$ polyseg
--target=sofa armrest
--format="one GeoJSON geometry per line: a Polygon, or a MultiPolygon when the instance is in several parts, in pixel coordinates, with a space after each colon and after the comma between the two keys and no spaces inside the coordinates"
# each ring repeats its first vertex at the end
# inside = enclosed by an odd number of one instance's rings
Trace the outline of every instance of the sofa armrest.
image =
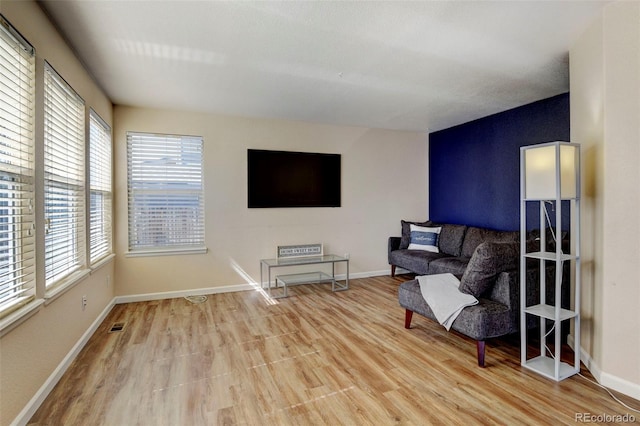
{"type": "Polygon", "coordinates": [[[501,272],[498,276],[495,284],[491,292],[489,299],[503,304],[508,307],[510,312],[512,333],[519,329],[519,307],[520,303],[519,296],[520,291],[519,272],[516,270],[501,272]]]}
{"type": "Polygon", "coordinates": [[[388,238],[388,255],[390,255],[392,251],[398,250],[400,246],[401,238],[402,237],[395,237],[393,236],[388,238]]]}
{"type": "Polygon", "coordinates": [[[489,299],[499,302],[509,307],[509,308],[517,311],[519,308],[519,274],[517,270],[505,271],[498,274],[495,284],[490,294],[489,299]]]}

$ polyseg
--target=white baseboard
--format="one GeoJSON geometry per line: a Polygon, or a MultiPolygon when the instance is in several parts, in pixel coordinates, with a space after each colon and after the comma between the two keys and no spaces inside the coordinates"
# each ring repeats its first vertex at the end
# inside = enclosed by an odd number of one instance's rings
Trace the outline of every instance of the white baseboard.
{"type": "MultiPolygon", "coordinates": [[[[116,304],[130,303],[137,302],[178,298],[188,296],[205,295],[243,291],[248,291],[260,289],[260,283],[248,283],[233,285],[185,290],[165,292],[140,294],[118,296],[114,299],[116,304]]],[[[390,269],[355,273],[349,275],[349,279],[355,279],[372,277],[377,276],[390,275],[390,269]]],[[[335,279],[342,280],[346,279],[346,274],[337,274],[335,279]]]]}
{"type": "MultiPolygon", "coordinates": [[[[407,274],[414,273],[410,271],[400,267],[397,267],[395,273],[396,275],[407,274]]],[[[390,274],[390,269],[389,272],[390,274]]]]}
{"type": "Polygon", "coordinates": [[[260,287],[259,283],[253,284],[244,284],[215,287],[204,288],[185,290],[154,293],[139,294],[118,296],[114,299],[116,304],[168,299],[190,296],[207,295],[212,294],[254,290],[260,287]]]}
{"type": "Polygon", "coordinates": [[[115,304],[115,299],[109,302],[109,303],[68,353],[28,403],[13,421],[10,425],[21,426],[26,425],[31,418],[55,386],[97,329],[107,316],[115,304]]]}
{"type": "MultiPolygon", "coordinates": [[[[587,352],[581,346],[580,351],[580,360],[591,373],[598,383],[601,383],[601,377],[602,373],[599,367],[587,352]]],[[[570,333],[567,337],[567,343],[570,348],[575,351],[575,337],[570,333]]]]}
{"type": "Polygon", "coordinates": [[[605,372],[601,373],[601,379],[600,383],[606,387],[617,391],[633,398],[640,401],[640,385],[610,374],[605,372]]]}
{"type": "MultiPolygon", "coordinates": [[[[624,394],[640,401],[640,384],[634,383],[603,371],[600,367],[591,357],[589,353],[581,347],[580,352],[581,361],[591,373],[598,383],[608,388],[624,394]]],[[[569,334],[567,338],[567,343],[574,351],[575,349],[574,345],[575,341],[573,335],[569,334]]]]}
{"type": "MultiPolygon", "coordinates": [[[[366,278],[378,276],[383,276],[385,275],[390,276],[390,269],[385,269],[387,270],[383,270],[364,272],[350,274],[349,278],[352,279],[366,278]]],[[[346,275],[340,275],[336,276],[337,279],[341,280],[345,279],[346,275]]]]}

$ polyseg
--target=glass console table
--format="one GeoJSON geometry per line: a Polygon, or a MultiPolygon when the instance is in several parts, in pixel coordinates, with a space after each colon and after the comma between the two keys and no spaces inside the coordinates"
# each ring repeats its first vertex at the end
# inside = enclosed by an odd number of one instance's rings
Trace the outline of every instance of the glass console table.
{"type": "Polygon", "coordinates": [[[267,284],[269,296],[276,298],[288,297],[287,287],[291,285],[328,282],[332,282],[332,291],[341,291],[349,289],[349,258],[335,255],[327,254],[329,255],[299,257],[295,258],[285,258],[261,259],[260,276],[261,288],[265,289],[264,274],[265,268],[267,272],[267,284]],[[271,291],[271,283],[272,269],[296,266],[330,264],[332,265],[331,270],[331,275],[321,271],[308,272],[275,276],[274,288],[278,288],[280,284],[283,289],[282,295],[276,296],[272,296],[271,291]],[[339,262],[346,262],[346,278],[344,283],[338,282],[335,277],[335,265],[339,262]]]}

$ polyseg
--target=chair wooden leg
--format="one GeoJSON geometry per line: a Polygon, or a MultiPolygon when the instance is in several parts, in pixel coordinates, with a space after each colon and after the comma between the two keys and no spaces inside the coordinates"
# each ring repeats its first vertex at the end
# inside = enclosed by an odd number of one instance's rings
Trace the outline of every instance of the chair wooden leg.
{"type": "Polygon", "coordinates": [[[408,329],[409,329],[411,324],[413,313],[414,312],[406,308],[405,317],[405,328],[408,329]]]}
{"type": "Polygon", "coordinates": [[[396,265],[391,265],[391,277],[395,277],[396,265]]]}
{"type": "Polygon", "coordinates": [[[477,355],[478,363],[479,367],[485,367],[485,341],[477,341],[477,355]]]}

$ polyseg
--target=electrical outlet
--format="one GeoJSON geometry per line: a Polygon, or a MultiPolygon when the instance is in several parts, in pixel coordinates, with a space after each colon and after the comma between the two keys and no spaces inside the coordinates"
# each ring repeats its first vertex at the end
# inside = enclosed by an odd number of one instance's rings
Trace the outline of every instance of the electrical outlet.
{"type": "Polygon", "coordinates": [[[345,253],[344,256],[347,260],[348,259],[350,258],[350,253],[345,253]]]}
{"type": "Polygon", "coordinates": [[[87,305],[87,297],[88,296],[84,295],[82,297],[82,310],[84,311],[87,305]]]}

